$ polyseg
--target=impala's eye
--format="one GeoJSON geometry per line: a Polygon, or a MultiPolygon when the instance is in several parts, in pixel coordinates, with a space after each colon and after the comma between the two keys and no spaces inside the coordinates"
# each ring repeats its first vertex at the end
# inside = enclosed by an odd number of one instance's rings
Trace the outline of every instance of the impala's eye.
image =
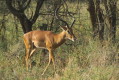
{"type": "Polygon", "coordinates": [[[72,34],[70,33],[72,32],[68,31],[69,34],[72,34]]]}

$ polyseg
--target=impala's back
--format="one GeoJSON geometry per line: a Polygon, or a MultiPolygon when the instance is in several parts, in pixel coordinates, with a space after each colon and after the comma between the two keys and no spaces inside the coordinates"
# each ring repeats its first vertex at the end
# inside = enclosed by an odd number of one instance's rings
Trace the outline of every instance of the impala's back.
{"type": "Polygon", "coordinates": [[[24,35],[24,41],[27,46],[28,44],[30,48],[31,44],[35,46],[33,47],[40,48],[46,48],[46,46],[47,42],[46,44],[47,40],[49,42],[53,41],[53,36],[54,34],[50,31],[37,31],[39,30],[35,31],[37,30],[29,32],[25,34],[24,35]]]}

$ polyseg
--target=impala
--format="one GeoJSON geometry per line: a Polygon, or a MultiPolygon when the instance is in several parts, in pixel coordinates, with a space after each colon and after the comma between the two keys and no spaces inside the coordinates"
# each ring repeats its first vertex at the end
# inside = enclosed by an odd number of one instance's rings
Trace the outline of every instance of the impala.
{"type": "MultiPolygon", "coordinates": [[[[51,62],[52,60],[54,67],[54,71],[55,69],[55,64],[54,53],[53,53],[55,49],[61,45],[68,39],[73,41],[77,40],[76,39],[73,33],[72,26],[74,24],[75,20],[74,20],[70,28],[68,25],[68,24],[65,26],[61,26],[62,30],[63,31],[57,34],[54,33],[50,31],[43,31],[37,30],[29,32],[25,34],[24,35],[23,37],[25,46],[26,48],[26,54],[25,58],[27,70],[28,70],[29,65],[30,67],[29,62],[30,58],[33,54],[35,50],[36,51],[37,48],[43,48],[48,50],[49,52],[49,61],[42,74],[43,75],[47,69],[51,62]]],[[[66,23],[66,22],[60,19],[62,21],[66,23]]]]}

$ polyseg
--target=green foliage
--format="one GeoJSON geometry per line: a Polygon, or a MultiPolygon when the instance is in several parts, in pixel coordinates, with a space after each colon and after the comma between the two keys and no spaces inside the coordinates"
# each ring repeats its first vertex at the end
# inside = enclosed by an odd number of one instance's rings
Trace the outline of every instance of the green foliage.
{"type": "Polygon", "coordinates": [[[0,14],[3,13],[1,14],[8,13],[9,12],[6,5],[5,0],[0,0],[0,5],[1,3],[0,8],[0,14]]]}

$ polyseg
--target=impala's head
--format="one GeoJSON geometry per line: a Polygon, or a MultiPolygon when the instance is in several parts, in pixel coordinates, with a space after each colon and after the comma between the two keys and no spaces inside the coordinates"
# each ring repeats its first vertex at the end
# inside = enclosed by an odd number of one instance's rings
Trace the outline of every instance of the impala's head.
{"type": "Polygon", "coordinates": [[[65,32],[66,39],[68,39],[74,41],[76,40],[76,38],[74,34],[73,33],[72,27],[75,22],[75,20],[73,16],[69,14],[69,16],[73,17],[73,21],[70,27],[69,27],[68,23],[61,18],[58,14],[58,10],[60,9],[60,5],[57,9],[56,7],[55,14],[56,18],[60,20],[61,21],[67,25],[65,26],[61,26],[61,27],[65,32]]]}
{"type": "Polygon", "coordinates": [[[73,31],[71,27],[64,26],[60,27],[64,30],[62,31],[65,31],[66,39],[68,39],[74,41],[76,40],[76,38],[74,34],[73,35],[73,31]]]}

